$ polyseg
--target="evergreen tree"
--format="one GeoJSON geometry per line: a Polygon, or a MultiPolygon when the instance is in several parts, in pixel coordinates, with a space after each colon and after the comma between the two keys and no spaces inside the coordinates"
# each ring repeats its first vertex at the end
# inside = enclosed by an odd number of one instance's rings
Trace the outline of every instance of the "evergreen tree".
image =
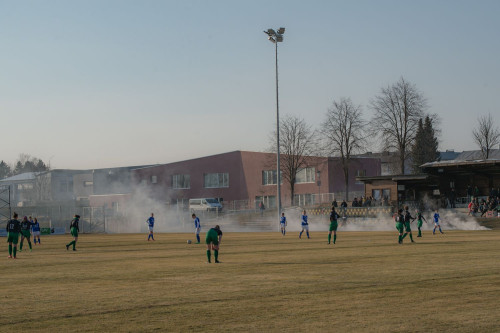
{"type": "Polygon", "coordinates": [[[413,170],[413,173],[420,173],[420,165],[424,164],[425,160],[426,138],[425,139],[426,134],[424,128],[422,119],[419,119],[418,125],[413,146],[411,152],[413,164],[412,166],[413,170]]]}
{"type": "Polygon", "coordinates": [[[0,161],[0,179],[3,179],[10,176],[12,171],[10,166],[5,162],[3,161],[4,160],[0,161]]]}
{"type": "Polygon", "coordinates": [[[412,148],[413,168],[413,172],[417,173],[421,172],[420,166],[425,163],[430,162],[437,160],[439,156],[438,147],[438,142],[435,131],[433,127],[432,121],[430,117],[426,116],[425,120],[420,119],[419,121],[417,130],[415,136],[415,140],[412,148]]]}

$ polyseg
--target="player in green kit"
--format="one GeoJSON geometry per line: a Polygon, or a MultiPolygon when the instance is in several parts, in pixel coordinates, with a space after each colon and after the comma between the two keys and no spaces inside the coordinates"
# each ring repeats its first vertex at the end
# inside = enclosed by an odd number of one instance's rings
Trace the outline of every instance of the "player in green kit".
{"type": "Polygon", "coordinates": [[[404,217],[404,221],[405,233],[402,238],[402,241],[409,233],[411,241],[413,244],[414,242],[412,235],[411,226],[410,227],[411,220],[415,220],[415,218],[411,216],[411,214],[409,211],[409,206],[405,206],[404,217]]]}
{"type": "Polygon", "coordinates": [[[424,221],[427,223],[426,219],[424,218],[421,212],[417,209],[416,212],[417,225],[418,229],[418,233],[417,237],[422,237],[421,228],[423,224],[423,220],[424,221]]]}
{"type": "Polygon", "coordinates": [[[403,211],[404,210],[400,209],[399,210],[395,217],[396,225],[396,229],[397,229],[399,233],[398,242],[400,244],[402,244],[403,233],[404,229],[404,220],[403,211]]]}
{"type": "Polygon", "coordinates": [[[9,244],[9,254],[8,258],[12,258],[16,259],[17,249],[17,245],[19,237],[19,233],[21,232],[21,225],[19,220],[17,220],[18,216],[18,214],[14,212],[13,217],[7,224],[6,229],[7,233],[8,233],[7,237],[7,241],[9,244]]]}
{"type": "Polygon", "coordinates": [[[334,245],[336,242],[336,236],[337,238],[336,232],[338,227],[338,223],[337,221],[339,217],[335,210],[335,207],[332,206],[331,212],[330,215],[330,224],[328,238],[328,244],[332,243],[331,242],[331,238],[332,230],[334,234],[333,243],[334,245]]]}
{"type": "Polygon", "coordinates": [[[19,251],[22,251],[24,240],[25,239],[27,239],[30,251],[32,250],[32,246],[30,238],[31,238],[31,233],[30,229],[33,224],[25,215],[21,224],[21,239],[20,244],[19,251]]]}
{"type": "Polygon", "coordinates": [[[70,224],[70,230],[71,234],[74,238],[74,240],[68,244],[66,246],[67,251],[72,244],[73,247],[73,251],[77,251],[75,247],[78,239],[79,227],[79,220],[80,216],[76,214],[70,224]]]}
{"type": "Polygon", "coordinates": [[[207,251],[207,255],[208,263],[211,263],[211,248],[212,250],[213,248],[214,252],[215,263],[219,263],[218,258],[219,245],[220,245],[222,237],[222,232],[220,229],[219,225],[217,225],[213,228],[212,228],[207,232],[206,237],[207,251]]]}

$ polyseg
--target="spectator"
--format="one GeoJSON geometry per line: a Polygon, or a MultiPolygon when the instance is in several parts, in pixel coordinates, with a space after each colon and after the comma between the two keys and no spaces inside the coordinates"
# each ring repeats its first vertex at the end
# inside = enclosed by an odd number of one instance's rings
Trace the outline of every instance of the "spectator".
{"type": "Polygon", "coordinates": [[[478,198],[480,193],[478,188],[476,185],[474,188],[474,197],[477,198],[478,198]]]}
{"type": "Polygon", "coordinates": [[[333,207],[337,208],[338,206],[336,199],[334,199],[332,203],[332,207],[333,207]]]}
{"type": "Polygon", "coordinates": [[[358,207],[358,202],[357,197],[355,197],[352,203],[352,207],[358,207]]]}
{"type": "Polygon", "coordinates": [[[455,189],[453,188],[452,187],[449,198],[450,204],[450,208],[456,208],[455,206],[456,196],[455,189]]]}
{"type": "Polygon", "coordinates": [[[467,189],[466,191],[467,197],[467,201],[469,201],[470,203],[473,193],[472,187],[469,185],[467,185],[467,189]]]}
{"type": "Polygon", "coordinates": [[[265,206],[263,201],[261,201],[259,205],[259,209],[260,209],[261,216],[263,216],[263,213],[265,209],[265,206]]]}

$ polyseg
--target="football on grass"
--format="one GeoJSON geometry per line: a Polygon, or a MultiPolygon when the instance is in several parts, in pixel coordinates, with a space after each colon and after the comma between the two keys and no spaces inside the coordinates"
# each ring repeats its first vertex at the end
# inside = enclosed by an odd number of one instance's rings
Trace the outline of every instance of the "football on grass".
{"type": "Polygon", "coordinates": [[[191,240],[187,240],[187,244],[191,244],[191,240]]]}

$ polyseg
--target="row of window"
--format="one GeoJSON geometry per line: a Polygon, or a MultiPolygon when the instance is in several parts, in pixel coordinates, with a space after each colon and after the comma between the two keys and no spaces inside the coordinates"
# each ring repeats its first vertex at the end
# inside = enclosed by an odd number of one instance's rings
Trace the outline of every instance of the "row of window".
{"type": "MultiPolygon", "coordinates": [[[[229,188],[229,173],[208,173],[204,175],[204,188],[229,188]]],[[[296,183],[314,183],[316,180],[316,172],[314,167],[300,169],[297,173],[296,178],[296,183]]],[[[171,184],[173,189],[190,189],[190,174],[177,174],[171,176],[171,184]]],[[[262,170],[262,185],[277,185],[277,170],[262,170]]],[[[157,176],[151,176],[151,184],[157,184],[157,176]]],[[[358,169],[357,176],[366,174],[365,170],[359,171],[358,169]]],[[[283,184],[282,176],[282,172],[280,172],[280,183],[283,184]]]]}

